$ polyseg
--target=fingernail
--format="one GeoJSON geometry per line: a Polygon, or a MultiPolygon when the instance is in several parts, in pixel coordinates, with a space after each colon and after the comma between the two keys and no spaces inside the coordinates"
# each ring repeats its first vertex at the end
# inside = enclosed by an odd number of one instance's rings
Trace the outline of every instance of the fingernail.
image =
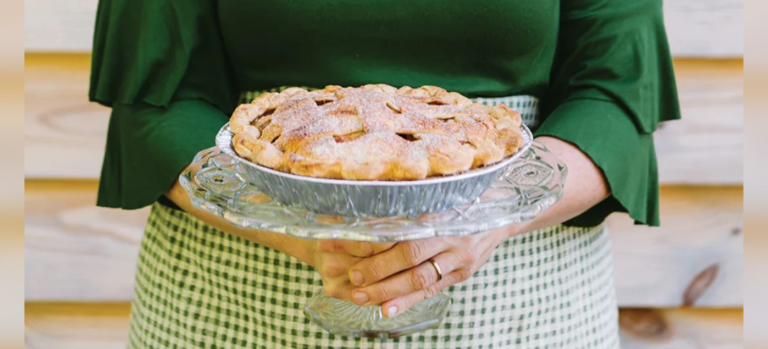
{"type": "Polygon", "coordinates": [[[364,279],[362,274],[361,272],[354,270],[356,271],[352,271],[350,278],[351,283],[356,286],[360,286],[364,283],[364,279]]]}
{"type": "Polygon", "coordinates": [[[395,306],[390,306],[388,309],[388,317],[390,317],[390,318],[396,315],[398,310],[399,309],[395,306]]]}
{"type": "Polygon", "coordinates": [[[364,292],[358,291],[353,294],[353,300],[356,304],[360,305],[364,304],[369,301],[369,296],[364,292]]]}

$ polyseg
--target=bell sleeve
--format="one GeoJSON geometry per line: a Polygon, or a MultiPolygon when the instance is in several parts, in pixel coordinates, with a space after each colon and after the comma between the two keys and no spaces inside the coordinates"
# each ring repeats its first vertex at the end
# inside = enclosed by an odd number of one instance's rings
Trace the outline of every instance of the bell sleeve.
{"type": "Polygon", "coordinates": [[[112,109],[110,118],[97,202],[98,206],[128,209],[137,209],[154,203],[172,186],[181,171],[198,151],[213,146],[215,133],[227,121],[235,103],[233,81],[220,35],[216,0],[99,0],[93,46],[89,99],[112,109]]]}
{"type": "Polygon", "coordinates": [[[659,181],[653,134],[660,122],[680,118],[674,71],[664,26],[661,0],[562,0],[558,46],[549,88],[543,99],[545,117],[535,136],[551,136],[573,144],[586,154],[602,171],[609,185],[611,194],[609,198],[565,224],[579,226],[597,225],[613,212],[627,212],[637,224],[659,226],[659,181]]]}

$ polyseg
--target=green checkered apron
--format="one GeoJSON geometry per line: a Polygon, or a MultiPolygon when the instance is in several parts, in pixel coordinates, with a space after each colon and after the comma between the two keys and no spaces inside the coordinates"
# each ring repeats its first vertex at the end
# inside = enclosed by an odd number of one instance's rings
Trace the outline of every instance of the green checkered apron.
{"type": "MultiPolygon", "coordinates": [[[[156,203],[152,208],[141,245],[130,325],[129,348],[297,348],[301,349],[404,348],[518,348],[522,349],[565,348],[569,349],[600,348],[619,349],[617,315],[609,238],[604,226],[588,228],[570,228],[555,226],[517,236],[499,245],[486,264],[471,278],[444,291],[453,301],[449,315],[439,328],[393,339],[365,339],[337,336],[326,332],[308,320],[303,313],[303,306],[322,283],[313,268],[290,256],[218,230],[185,213],[156,203]]],[[[536,123],[536,100],[525,96],[477,100],[489,104],[505,103],[522,113],[524,121],[533,127],[536,123]]],[[[254,95],[246,95],[243,99],[250,100],[254,95]]]]}

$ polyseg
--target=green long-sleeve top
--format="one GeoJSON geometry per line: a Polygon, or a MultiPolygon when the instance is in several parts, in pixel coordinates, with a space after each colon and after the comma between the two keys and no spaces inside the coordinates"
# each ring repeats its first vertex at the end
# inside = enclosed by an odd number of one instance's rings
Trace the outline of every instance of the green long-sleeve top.
{"type": "Polygon", "coordinates": [[[535,134],[556,137],[578,146],[604,171],[612,196],[566,224],[575,225],[598,225],[610,212],[627,212],[638,223],[658,225],[658,174],[652,134],[659,122],[680,118],[672,63],[664,28],[661,0],[481,0],[477,1],[315,0],[100,0],[95,30],[90,99],[112,108],[98,198],[99,206],[133,209],[149,205],[161,198],[196,152],[214,145],[214,134],[228,119],[241,92],[288,86],[323,87],[327,85],[357,86],[370,83],[383,83],[395,86],[434,85],[472,97],[492,97],[525,94],[540,97],[542,121],[535,134]]]}

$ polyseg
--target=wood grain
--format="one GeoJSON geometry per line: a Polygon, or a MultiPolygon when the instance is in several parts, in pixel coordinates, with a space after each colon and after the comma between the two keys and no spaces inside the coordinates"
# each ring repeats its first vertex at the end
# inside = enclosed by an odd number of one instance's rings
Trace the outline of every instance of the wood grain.
{"type": "Polygon", "coordinates": [[[677,60],[675,66],[675,70],[683,119],[662,124],[655,136],[660,178],[663,183],[672,184],[743,184],[744,111],[743,66],[742,60],[724,60],[714,61],[692,60],[677,60]]]}
{"type": "Polygon", "coordinates": [[[739,307],[743,305],[743,250],[743,189],[739,187],[664,187],[661,192],[662,228],[637,227],[624,215],[609,216],[608,222],[611,232],[615,262],[615,274],[618,298],[622,306],[645,307],[674,307],[684,305],[739,307]]]}
{"type": "Polygon", "coordinates": [[[107,125],[109,120],[109,109],[93,103],[88,103],[88,88],[90,59],[88,55],[26,55],[25,62],[25,177],[70,178],[98,178],[104,152],[107,125]]]}
{"type": "MultiPolygon", "coordinates": [[[[664,0],[665,23],[669,40],[673,55],[680,57],[743,57],[743,7],[742,0],[664,0]]],[[[98,0],[25,0],[25,49],[29,52],[90,52],[92,48],[93,29],[98,0]]]]}
{"type": "Polygon", "coordinates": [[[25,50],[29,52],[90,52],[92,48],[93,34],[98,0],[26,0],[25,5],[25,50]]]}
{"type": "Polygon", "coordinates": [[[740,349],[744,347],[743,340],[743,309],[694,309],[621,309],[620,314],[621,340],[622,349],[740,349]]]}
{"type": "MultiPolygon", "coordinates": [[[[664,124],[656,136],[661,180],[668,184],[741,184],[743,175],[743,64],[741,60],[705,61],[681,60],[675,65],[684,119],[664,124]]],[[[109,109],[87,102],[89,55],[28,54],[26,58],[25,113],[25,174],[27,178],[46,179],[98,179],[102,160],[109,109]]]]}
{"type": "Polygon", "coordinates": [[[743,33],[743,0],[665,0],[663,4],[666,30],[672,54],[677,57],[742,57],[744,52],[743,33]]]}
{"type": "MultiPolygon", "coordinates": [[[[622,349],[732,349],[743,348],[743,311],[739,309],[721,309],[717,310],[701,309],[622,309],[620,313],[621,335],[622,349]]],[[[26,349],[123,349],[127,340],[129,305],[124,303],[93,304],[49,303],[27,303],[25,312],[26,342],[26,349]]]]}
{"type": "Polygon", "coordinates": [[[25,348],[30,349],[124,349],[128,336],[128,328],[130,309],[130,305],[125,303],[89,303],[85,304],[69,303],[27,303],[25,307],[25,348]]]}
{"type": "Polygon", "coordinates": [[[25,200],[25,300],[103,301],[124,301],[131,300],[138,249],[148,211],[147,209],[135,211],[120,211],[94,207],[96,184],[92,182],[71,182],[63,183],[27,182],[25,200]]]}
{"type": "MultiPolygon", "coordinates": [[[[688,303],[694,306],[742,306],[742,243],[741,188],[664,188],[662,194],[663,228],[634,227],[625,215],[611,216],[610,225],[614,251],[616,281],[619,303],[623,306],[673,307],[688,303]],[[718,265],[718,272],[710,281],[696,283],[697,275],[712,265],[718,265]],[[695,293],[689,290],[691,284],[696,284],[695,293]]],[[[26,181],[26,235],[25,246],[26,300],[31,301],[127,301],[131,299],[137,253],[148,210],[122,211],[94,207],[95,183],[26,181]]]]}

